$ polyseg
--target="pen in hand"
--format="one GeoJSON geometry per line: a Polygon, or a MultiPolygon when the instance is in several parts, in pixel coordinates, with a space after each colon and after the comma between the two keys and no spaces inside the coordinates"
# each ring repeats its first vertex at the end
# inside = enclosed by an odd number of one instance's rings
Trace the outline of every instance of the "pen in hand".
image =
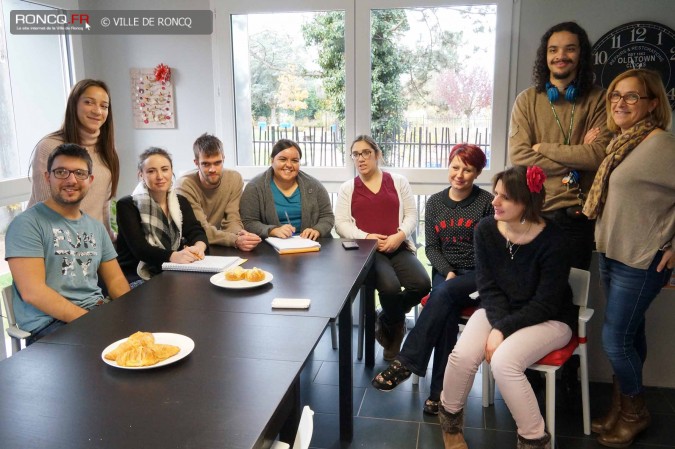
{"type": "Polygon", "coordinates": [[[197,258],[197,260],[201,260],[205,257],[201,255],[190,250],[188,244],[184,245],[184,249],[188,249],[188,250],[191,254],[197,258]]]}
{"type": "Polygon", "coordinates": [[[292,224],[287,211],[284,211],[286,219],[288,224],[292,226],[292,224]]]}

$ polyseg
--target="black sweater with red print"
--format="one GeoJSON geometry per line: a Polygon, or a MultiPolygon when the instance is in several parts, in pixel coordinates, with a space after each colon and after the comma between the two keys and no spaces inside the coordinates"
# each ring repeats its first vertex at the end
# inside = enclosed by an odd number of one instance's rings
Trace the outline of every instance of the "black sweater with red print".
{"type": "Polygon", "coordinates": [[[475,227],[483,217],[494,215],[494,210],[491,204],[493,197],[490,193],[474,185],[470,196],[459,202],[451,200],[449,196],[450,187],[431,196],[427,201],[425,209],[425,229],[426,245],[425,252],[432,266],[439,274],[446,276],[451,271],[458,269],[474,269],[475,263],[473,241],[475,227]]]}

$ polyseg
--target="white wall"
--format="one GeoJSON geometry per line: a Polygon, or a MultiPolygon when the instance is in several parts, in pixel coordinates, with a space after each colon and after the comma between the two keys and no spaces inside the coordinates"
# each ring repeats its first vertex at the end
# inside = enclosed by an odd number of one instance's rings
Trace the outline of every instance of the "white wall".
{"type": "MultiPolygon", "coordinates": [[[[638,1],[624,0],[567,0],[563,2],[556,0],[514,0],[520,3],[520,13],[515,19],[520,21],[515,51],[517,55],[517,66],[515,70],[515,91],[510,92],[510,100],[512,104],[516,94],[531,85],[532,68],[540,39],[547,29],[558,23],[566,21],[575,21],[586,30],[592,43],[617,26],[625,23],[642,20],[657,22],[675,29],[675,3],[671,0],[642,0],[638,1]]],[[[652,305],[647,315],[647,335],[649,351],[644,373],[644,384],[652,386],[675,387],[675,363],[671,342],[675,340],[675,289],[664,289],[652,305]]],[[[597,272],[597,260],[595,256],[593,261],[592,298],[596,312],[592,321],[589,336],[589,355],[591,379],[609,381],[611,377],[611,368],[601,347],[601,330],[604,313],[605,300],[600,288],[597,272]]]]}
{"type": "MultiPolygon", "coordinates": [[[[166,149],[173,155],[175,171],[178,174],[194,166],[193,162],[192,144],[199,134],[215,131],[214,91],[211,35],[192,36],[186,35],[97,35],[82,39],[82,44],[86,77],[104,80],[110,87],[114,114],[116,141],[122,168],[117,198],[131,193],[137,182],[136,163],[138,155],[149,146],[158,146],[166,149]],[[132,118],[132,97],[129,68],[153,68],[161,62],[172,68],[172,79],[175,89],[176,129],[134,129],[132,118]]],[[[209,0],[142,0],[122,0],[111,2],[92,0],[80,0],[80,9],[122,10],[127,9],[167,10],[176,9],[209,9],[209,0]]]]}

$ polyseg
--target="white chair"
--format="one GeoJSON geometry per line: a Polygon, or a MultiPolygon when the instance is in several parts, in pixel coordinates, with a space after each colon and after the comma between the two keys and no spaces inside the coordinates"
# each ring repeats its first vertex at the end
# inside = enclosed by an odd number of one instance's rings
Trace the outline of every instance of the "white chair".
{"type": "MultiPolygon", "coordinates": [[[[313,417],[314,413],[309,406],[305,406],[302,412],[297,433],[292,449],[308,449],[309,448],[313,432],[313,417]]],[[[289,444],[279,441],[275,441],[271,447],[271,449],[291,449],[289,444]]]]}
{"type": "Polygon", "coordinates": [[[21,342],[31,336],[31,333],[22,330],[17,326],[13,308],[13,286],[9,285],[2,289],[2,297],[5,313],[6,311],[6,318],[8,322],[7,334],[11,337],[11,351],[10,356],[21,350],[21,342]]]}
{"type": "MultiPolygon", "coordinates": [[[[573,292],[573,300],[575,305],[579,306],[579,316],[578,331],[566,346],[550,353],[528,368],[545,373],[546,381],[546,426],[551,436],[551,447],[555,448],[555,383],[556,371],[573,355],[580,355],[580,369],[584,434],[590,435],[591,431],[590,405],[587,348],[587,336],[586,331],[587,324],[593,315],[594,310],[587,307],[590,281],[590,272],[572,267],[569,278],[569,283],[573,292]]],[[[491,386],[488,393],[489,399],[485,401],[485,392],[483,398],[484,407],[494,403],[494,381],[490,369],[483,369],[483,386],[488,382],[491,386]]]]}

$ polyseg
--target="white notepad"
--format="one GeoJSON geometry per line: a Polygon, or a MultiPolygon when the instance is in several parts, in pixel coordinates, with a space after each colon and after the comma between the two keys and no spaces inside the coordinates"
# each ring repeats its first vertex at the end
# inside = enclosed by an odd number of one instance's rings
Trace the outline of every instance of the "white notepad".
{"type": "Polygon", "coordinates": [[[313,240],[297,236],[294,236],[289,238],[285,239],[273,237],[269,237],[265,239],[279,254],[287,254],[320,251],[321,244],[313,240]]]}
{"type": "Polygon", "coordinates": [[[187,264],[181,264],[168,262],[162,263],[162,269],[164,270],[214,273],[223,271],[231,267],[241,264],[244,260],[235,256],[211,256],[207,255],[203,259],[187,264]]]}

